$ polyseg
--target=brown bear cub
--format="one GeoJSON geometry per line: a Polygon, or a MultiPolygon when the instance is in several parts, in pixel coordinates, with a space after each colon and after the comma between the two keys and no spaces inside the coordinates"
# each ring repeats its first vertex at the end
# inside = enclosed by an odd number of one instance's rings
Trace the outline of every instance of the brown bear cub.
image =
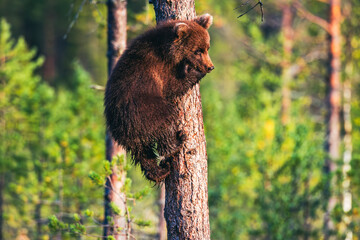
{"type": "Polygon", "coordinates": [[[157,182],[163,181],[170,174],[170,166],[168,161],[179,151],[186,139],[186,135],[176,127],[177,113],[176,99],[184,94],[195,85],[208,73],[215,68],[207,52],[210,46],[210,38],[207,30],[212,23],[212,16],[206,14],[189,21],[172,20],[160,24],[155,28],[146,32],[134,40],[124,52],[115,67],[107,83],[105,95],[105,114],[107,126],[115,140],[129,151],[136,164],[140,163],[144,175],[150,180],[157,182]],[[159,155],[165,158],[158,166],[157,162],[157,154],[153,151],[156,149],[159,155]]]}

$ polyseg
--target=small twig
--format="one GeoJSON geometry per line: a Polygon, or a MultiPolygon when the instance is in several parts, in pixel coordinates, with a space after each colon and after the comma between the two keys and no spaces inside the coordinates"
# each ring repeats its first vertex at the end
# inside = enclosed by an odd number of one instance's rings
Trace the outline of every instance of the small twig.
{"type": "Polygon", "coordinates": [[[74,19],[73,19],[68,28],[66,33],[63,37],[63,39],[66,39],[70,31],[77,20],[81,11],[82,11],[82,9],[86,1],[87,0],[83,0],[76,14],[75,15],[74,19]]]}
{"type": "Polygon", "coordinates": [[[126,206],[126,198],[125,200],[123,196],[121,196],[121,195],[114,187],[111,179],[110,176],[107,176],[107,178],[109,181],[111,188],[108,189],[112,190],[125,204],[126,206]]]}
{"type": "Polygon", "coordinates": [[[104,91],[105,89],[105,87],[104,86],[96,85],[90,85],[90,88],[95,90],[104,91]]]}
{"type": "MultiPolygon", "coordinates": [[[[127,222],[127,235],[126,233],[127,240],[131,240],[130,239],[132,236],[135,240],[136,239],[135,237],[131,235],[131,221],[130,212],[127,204],[126,199],[124,199],[115,189],[111,180],[110,176],[107,177],[107,178],[109,181],[111,188],[112,191],[122,199],[125,205],[126,210],[127,222]]],[[[125,197],[126,198],[126,194],[125,197]]]]}
{"type": "MultiPolygon", "coordinates": [[[[243,16],[252,10],[257,6],[260,5],[261,16],[261,20],[263,23],[264,19],[263,4],[261,0],[259,0],[257,3],[245,12],[238,16],[237,18],[239,18],[243,16]]],[[[250,1],[248,1],[243,4],[241,6],[245,5],[250,1]]]]}
{"type": "Polygon", "coordinates": [[[74,6],[74,2],[76,0],[73,0],[73,1],[70,5],[70,7],[68,11],[67,15],[70,19],[70,16],[73,10],[74,6]]]}
{"type": "Polygon", "coordinates": [[[296,0],[294,3],[294,5],[297,10],[301,16],[309,21],[318,25],[328,32],[329,32],[329,23],[325,20],[320,17],[313,14],[307,10],[305,8],[300,2],[296,0]]]}
{"type": "Polygon", "coordinates": [[[240,8],[241,7],[242,7],[246,5],[251,1],[253,0],[248,0],[244,3],[240,4],[240,6],[235,8],[234,10],[236,10],[240,8]]]}
{"type": "Polygon", "coordinates": [[[245,12],[238,16],[237,18],[239,18],[243,16],[249,12],[256,7],[259,3],[260,2],[257,3],[252,7],[245,12]]]}
{"type": "Polygon", "coordinates": [[[264,22],[264,17],[263,6],[263,2],[262,4],[261,0],[259,0],[261,13],[261,21],[264,22]]]}
{"type": "MultiPolygon", "coordinates": [[[[104,236],[94,234],[80,233],[75,233],[68,229],[62,229],[58,231],[63,232],[69,232],[73,234],[75,234],[79,236],[86,236],[92,238],[102,239],[103,237],[104,236]]],[[[116,233],[120,235],[125,235],[125,233],[116,233]]],[[[105,226],[109,226],[109,227],[112,225],[103,225],[100,227],[105,226]]],[[[134,237],[132,238],[136,239],[132,234],[131,237],[134,237]]]]}
{"type": "Polygon", "coordinates": [[[130,240],[131,235],[132,237],[131,232],[131,224],[130,226],[131,222],[130,214],[127,204],[125,204],[126,209],[127,221],[127,239],[130,240]]]}
{"type": "Polygon", "coordinates": [[[90,0],[91,5],[93,5],[98,13],[100,17],[101,21],[103,21],[104,23],[105,20],[100,10],[97,5],[99,2],[93,1],[95,0],[90,0]]]}

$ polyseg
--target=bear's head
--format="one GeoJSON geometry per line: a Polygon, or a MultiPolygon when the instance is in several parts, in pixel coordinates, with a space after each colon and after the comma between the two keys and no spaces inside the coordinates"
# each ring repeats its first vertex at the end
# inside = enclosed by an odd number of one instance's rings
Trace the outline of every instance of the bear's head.
{"type": "Polygon", "coordinates": [[[206,73],[208,73],[214,69],[214,66],[212,62],[208,53],[210,46],[210,38],[209,34],[207,30],[211,25],[213,20],[212,16],[208,14],[204,14],[192,20],[188,21],[182,21],[176,22],[173,28],[175,34],[175,38],[173,48],[173,54],[177,57],[179,62],[183,62],[185,75],[190,73],[197,75],[200,80],[206,73]]]}

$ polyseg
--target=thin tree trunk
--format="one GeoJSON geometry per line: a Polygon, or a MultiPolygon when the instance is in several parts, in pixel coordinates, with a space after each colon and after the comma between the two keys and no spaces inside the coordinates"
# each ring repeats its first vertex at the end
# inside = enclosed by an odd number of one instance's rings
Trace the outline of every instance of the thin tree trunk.
{"type": "Polygon", "coordinates": [[[340,135],[340,103],[341,99],[340,94],[340,77],[341,59],[340,61],[341,50],[340,37],[341,39],[340,25],[341,17],[340,6],[341,0],[330,0],[330,10],[329,33],[329,41],[330,45],[329,52],[329,62],[330,60],[329,73],[327,99],[328,115],[326,120],[327,126],[327,138],[325,147],[328,154],[328,156],[325,161],[324,172],[329,176],[326,188],[326,192],[328,199],[327,208],[324,219],[324,238],[325,240],[330,238],[331,232],[334,228],[334,225],[330,218],[330,214],[335,206],[337,201],[331,190],[331,186],[334,181],[330,176],[335,172],[336,168],[335,160],[340,159],[340,144],[341,140],[340,135]]]}
{"type": "Polygon", "coordinates": [[[158,201],[160,210],[159,215],[158,231],[159,237],[158,239],[161,240],[166,240],[166,222],[164,216],[165,198],[165,185],[162,185],[160,190],[159,197],[158,201]]]}
{"type": "MultiPolygon", "coordinates": [[[[171,173],[165,182],[166,190],[165,213],[165,217],[167,224],[168,240],[185,239],[198,239],[205,240],[210,239],[209,212],[208,208],[207,171],[207,159],[201,102],[201,98],[198,84],[177,102],[179,109],[179,119],[178,123],[179,129],[183,129],[187,133],[188,137],[186,144],[177,156],[173,160],[171,164],[171,173]]],[[[153,3],[157,22],[172,19],[191,19],[195,17],[195,5],[194,0],[185,0],[181,1],[173,0],[154,0],[153,3]]]]}
{"type": "Polygon", "coordinates": [[[343,200],[342,204],[344,213],[343,221],[347,227],[345,231],[346,236],[346,240],[353,240],[353,233],[349,226],[351,223],[351,216],[348,214],[352,208],[351,179],[350,181],[349,171],[351,171],[352,149],[352,132],[351,109],[352,89],[351,85],[351,81],[353,74],[353,66],[351,57],[352,55],[351,43],[350,42],[352,38],[351,34],[349,34],[346,39],[347,43],[346,60],[345,71],[346,75],[346,79],[343,86],[343,113],[344,127],[345,135],[343,140],[344,144],[343,163],[343,170],[342,168],[343,176],[342,186],[343,188],[343,200]]]}
{"type": "MultiPolygon", "coordinates": [[[[120,192],[120,190],[124,184],[126,176],[126,173],[122,167],[120,169],[116,167],[115,168],[109,179],[107,179],[104,197],[105,212],[104,225],[104,231],[103,235],[105,240],[109,236],[113,236],[116,240],[125,239],[127,235],[125,231],[129,226],[125,216],[126,210],[126,198],[125,194],[120,192]],[[116,216],[112,211],[109,205],[111,202],[116,204],[117,207],[121,210],[122,216],[116,216]],[[113,219],[114,225],[110,226],[109,218],[113,219]],[[116,230],[119,228],[123,230],[120,232],[116,230]]],[[[126,29],[127,21],[126,0],[107,0],[108,16],[108,50],[107,54],[108,60],[108,75],[110,75],[117,61],[121,54],[125,49],[126,45],[126,29]]],[[[114,157],[121,155],[126,155],[125,149],[116,143],[107,130],[106,132],[106,159],[111,162],[114,157]]]]}
{"type": "MultiPolygon", "coordinates": [[[[63,146],[62,150],[62,154],[61,159],[62,159],[61,166],[62,166],[58,171],[58,180],[59,184],[58,197],[58,217],[61,222],[63,220],[64,210],[64,168],[63,168],[65,165],[65,149],[63,146]]],[[[56,234],[55,238],[58,240],[62,240],[62,232],[60,231],[56,234]]]]}
{"type": "MultiPolygon", "coordinates": [[[[42,192],[41,187],[40,188],[37,193],[38,195],[38,201],[35,206],[35,211],[34,216],[36,223],[36,235],[38,239],[41,239],[42,232],[41,230],[42,224],[41,219],[42,201],[42,192]]],[[[42,171],[41,167],[37,166],[36,166],[35,170],[37,177],[38,182],[38,186],[41,186],[42,186],[42,179],[43,181],[42,171]]]]}
{"type": "MultiPolygon", "coordinates": [[[[343,179],[342,183],[343,189],[343,209],[344,213],[347,213],[352,209],[352,195],[350,189],[350,182],[349,171],[351,170],[352,148],[352,139],[351,135],[352,131],[351,114],[351,85],[350,80],[346,80],[344,84],[344,102],[343,107],[345,136],[344,137],[343,170],[342,168],[343,175],[343,179]]],[[[348,228],[351,221],[350,217],[346,214],[345,214],[343,218],[344,222],[347,227],[345,234],[347,235],[346,240],[352,239],[352,231],[348,228]]]]}
{"type": "Polygon", "coordinates": [[[54,30],[55,24],[54,1],[46,1],[46,21],[44,21],[44,45],[45,61],[43,67],[43,74],[44,78],[47,82],[51,82],[53,81],[56,74],[56,62],[55,64],[56,58],[55,54],[56,55],[55,51],[56,47],[55,34],[55,28],[54,30]]]}
{"type": "Polygon", "coordinates": [[[1,172],[0,177],[0,240],[5,240],[3,234],[3,226],[4,220],[3,222],[4,212],[4,199],[5,181],[5,176],[4,172],[1,172]]]}
{"type": "Polygon", "coordinates": [[[291,65],[291,60],[293,41],[293,27],[292,29],[293,14],[291,8],[290,2],[285,2],[282,7],[283,18],[282,20],[283,42],[283,52],[282,75],[282,99],[281,120],[283,125],[286,125],[289,121],[290,115],[291,95],[290,84],[293,76],[292,75],[290,67],[291,65]]]}
{"type": "Polygon", "coordinates": [[[120,56],[123,51],[124,51],[126,47],[127,29],[126,31],[127,23],[127,8],[126,10],[127,0],[107,0],[108,16],[108,40],[107,38],[108,50],[107,54],[108,60],[108,75],[110,75],[120,56]]]}
{"type": "Polygon", "coordinates": [[[304,202],[303,209],[304,207],[303,213],[304,221],[303,228],[304,234],[303,238],[304,240],[308,240],[310,238],[311,228],[311,224],[309,223],[310,219],[310,211],[309,186],[310,177],[307,177],[305,180],[304,185],[305,191],[304,202]]]}

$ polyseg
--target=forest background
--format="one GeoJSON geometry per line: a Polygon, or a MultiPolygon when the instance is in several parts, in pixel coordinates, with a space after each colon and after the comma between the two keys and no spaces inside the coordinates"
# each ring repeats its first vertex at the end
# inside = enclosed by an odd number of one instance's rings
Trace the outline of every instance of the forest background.
{"type": "MultiPolygon", "coordinates": [[[[335,239],[360,239],[360,100],[360,22],[360,2],[356,0],[343,0],[341,8],[341,109],[340,113],[341,155],[335,160],[337,170],[329,173],[323,169],[328,155],[325,149],[327,122],[327,96],[329,60],[328,33],[318,24],[320,19],[329,20],[329,4],[327,0],[307,1],[264,1],[264,22],[261,22],[260,7],[237,19],[257,1],[235,1],[196,0],[197,14],[208,13],[214,15],[214,25],[210,28],[211,42],[210,54],[216,69],[202,80],[201,87],[209,167],[209,199],[211,234],[213,239],[321,239],[323,235],[324,217],[330,197],[337,202],[330,215],[334,226],[332,234],[335,239]],[[327,183],[331,183],[330,193],[326,191],[327,183]]],[[[0,13],[0,224],[3,239],[84,239],[101,234],[103,215],[103,189],[92,182],[88,176],[102,168],[105,157],[105,127],[103,113],[103,92],[90,88],[91,84],[104,86],[107,80],[106,37],[106,7],[104,2],[89,0],[38,1],[22,0],[0,0],[0,13]],[[55,215],[60,219],[74,218],[74,213],[90,216],[85,222],[89,223],[88,236],[52,233],[48,226],[50,216],[55,215]]],[[[138,168],[131,168],[128,173],[132,190],[149,193],[132,206],[134,217],[151,223],[133,227],[134,235],[141,239],[155,239],[159,210],[158,198],[159,190],[144,179],[138,168]]],[[[128,41],[156,24],[153,10],[146,0],[129,0],[128,5],[128,41]]]]}

